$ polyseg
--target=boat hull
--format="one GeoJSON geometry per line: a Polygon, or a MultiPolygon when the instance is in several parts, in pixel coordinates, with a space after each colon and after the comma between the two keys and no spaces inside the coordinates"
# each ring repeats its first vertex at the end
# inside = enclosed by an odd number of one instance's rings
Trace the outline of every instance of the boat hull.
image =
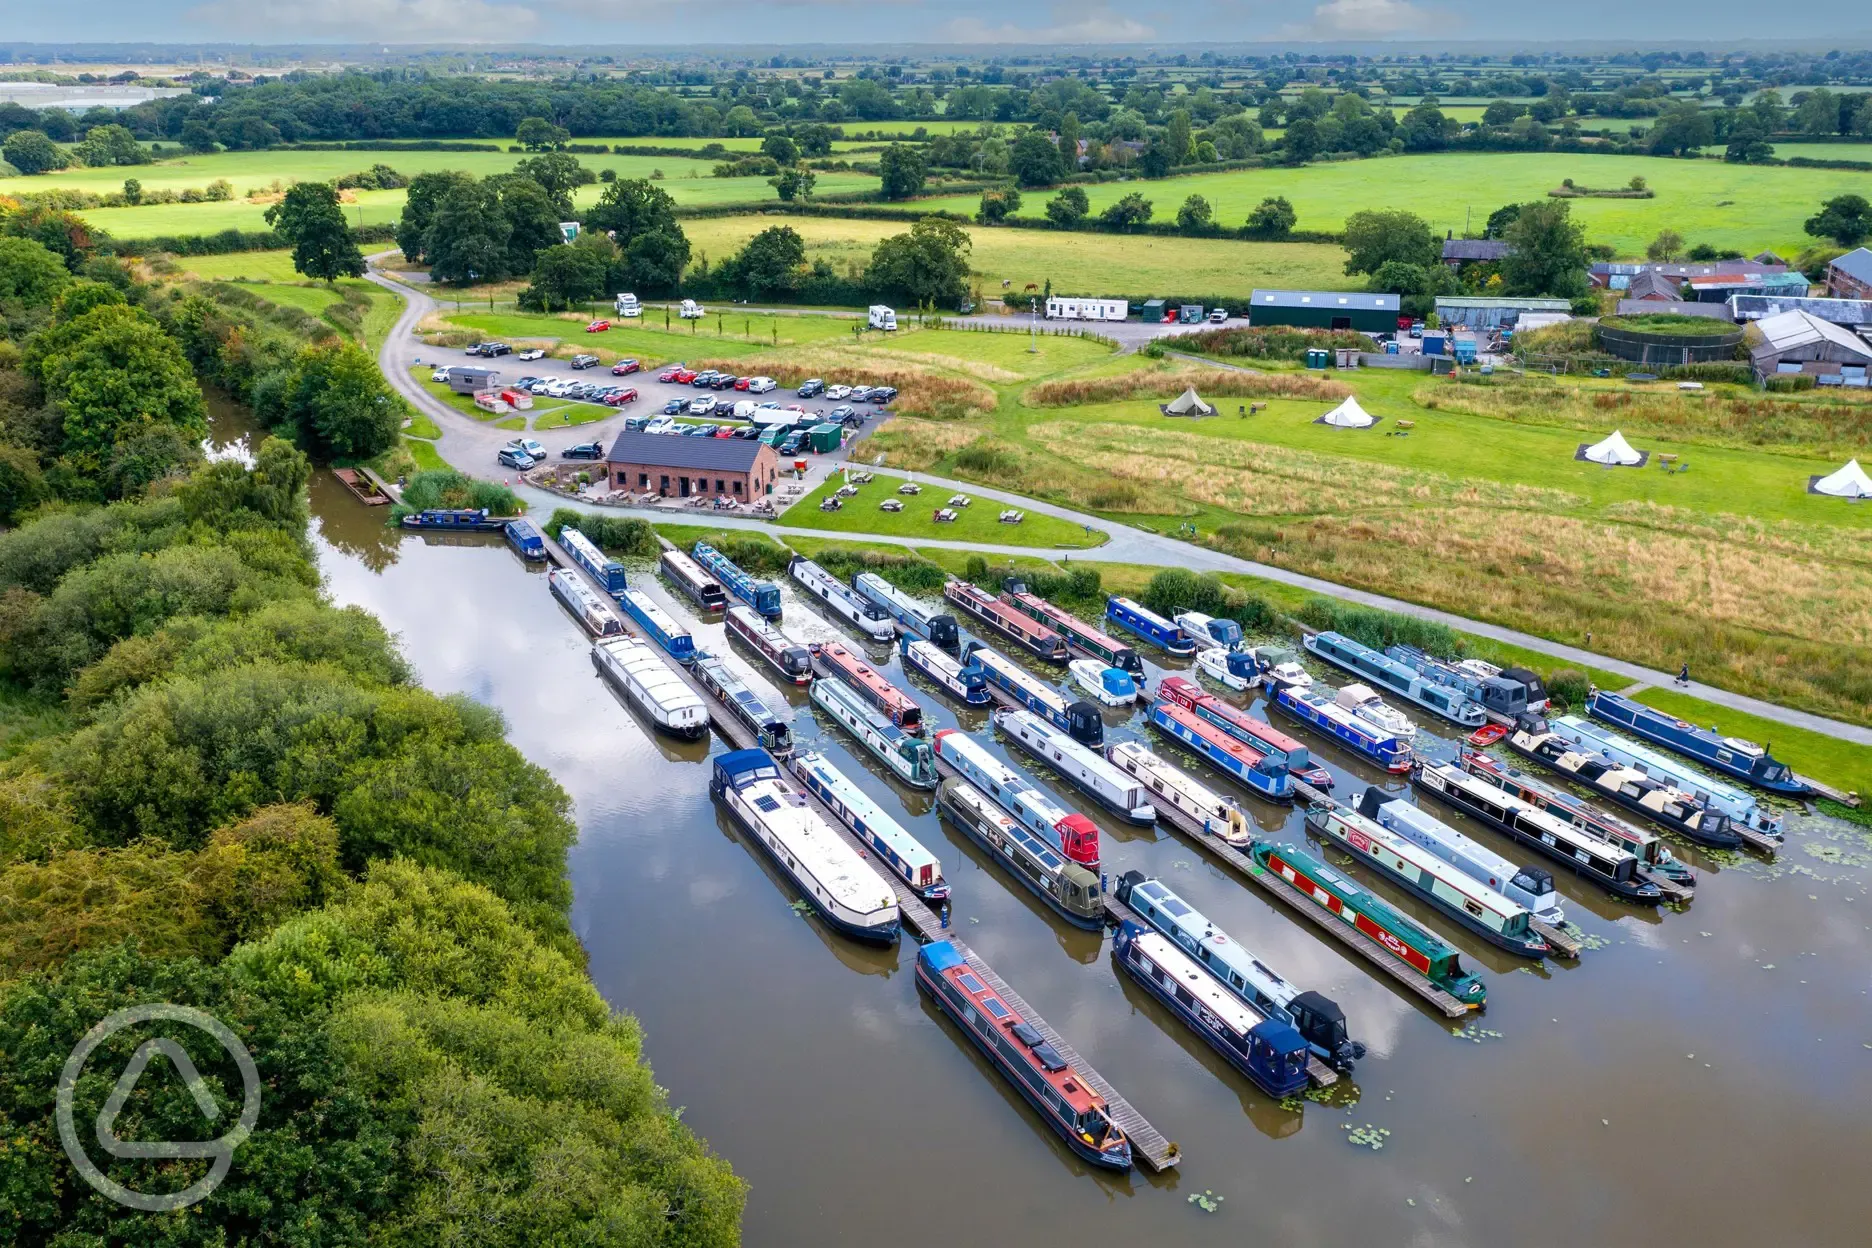
{"type": "Polygon", "coordinates": [[[1309,704],[1294,696],[1290,686],[1280,686],[1275,689],[1270,705],[1332,740],[1341,746],[1394,774],[1403,774],[1409,771],[1414,760],[1409,745],[1399,740],[1397,750],[1389,752],[1364,742],[1324,717],[1309,704]]]}
{"type": "Polygon", "coordinates": [[[1003,731],[1003,736],[1025,755],[1049,767],[1080,792],[1089,797],[1104,810],[1129,823],[1139,826],[1152,826],[1156,821],[1155,809],[1148,804],[1134,809],[1128,809],[1081,781],[1072,773],[1061,769],[1048,757],[1015,733],[1003,731]]]}
{"type": "MultiPolygon", "coordinates": [[[[1011,626],[1013,622],[1004,619],[964,594],[951,593],[945,588],[945,600],[995,635],[1043,661],[1064,665],[1069,658],[1065,638],[1015,612],[1021,622],[1033,625],[1043,636],[1030,636],[1011,626]]],[[[1012,613],[1013,608],[999,604],[1012,613]]]]}
{"type": "MultiPolygon", "coordinates": [[[[1291,775],[1284,769],[1272,775],[1244,765],[1201,731],[1178,722],[1153,707],[1149,720],[1149,725],[1198,756],[1203,762],[1256,795],[1268,801],[1285,804],[1293,802],[1291,775]]],[[[1217,727],[1209,731],[1235,741],[1217,727]]],[[[1237,743],[1244,749],[1251,748],[1242,743],[1237,743]]]]}
{"type": "Polygon", "coordinates": [[[762,854],[789,882],[791,886],[826,924],[842,935],[861,942],[888,947],[898,942],[901,930],[901,919],[895,916],[888,923],[875,925],[860,924],[844,918],[828,907],[793,874],[782,857],[769,845],[760,828],[747,818],[733,801],[721,801],[737,826],[759,849],[762,854]]]}
{"type": "Polygon", "coordinates": [[[645,716],[659,732],[686,741],[697,741],[708,735],[709,722],[705,715],[700,724],[678,726],[667,721],[654,706],[647,704],[637,691],[594,654],[593,659],[594,666],[607,683],[645,716]]]}

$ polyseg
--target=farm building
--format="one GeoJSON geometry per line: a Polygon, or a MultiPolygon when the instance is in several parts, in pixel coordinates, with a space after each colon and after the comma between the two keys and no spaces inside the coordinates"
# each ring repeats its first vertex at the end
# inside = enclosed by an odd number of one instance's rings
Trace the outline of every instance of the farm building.
{"type": "Polygon", "coordinates": [[[1802,311],[1791,311],[1753,322],[1746,330],[1751,360],[1759,374],[1806,374],[1815,376],[1822,384],[1867,385],[1867,368],[1872,365],[1872,343],[1851,331],[1802,311]]]}
{"type": "Polygon", "coordinates": [[[1808,294],[1808,280],[1800,271],[1772,274],[1737,274],[1690,278],[1688,283],[1693,300],[1701,302],[1724,303],[1733,295],[1774,295],[1801,298],[1808,294]]]}
{"type": "Polygon", "coordinates": [[[1663,301],[1634,297],[1619,299],[1616,309],[1617,316],[1627,316],[1649,314],[1671,314],[1706,317],[1718,321],[1728,321],[1732,318],[1728,305],[1724,303],[1702,303],[1679,300],[1663,301]]]}
{"type": "Polygon", "coordinates": [[[736,438],[690,437],[627,431],[619,434],[606,458],[606,468],[614,489],[675,497],[725,497],[747,502],[772,492],[780,467],[777,452],[762,442],[736,438]]]}
{"type": "Polygon", "coordinates": [[[1830,263],[1827,271],[1826,294],[1834,298],[1861,301],[1872,300],[1872,250],[1860,247],[1837,258],[1830,263]]]}
{"type": "Polygon", "coordinates": [[[1660,302],[1677,302],[1682,300],[1682,283],[1677,279],[1655,272],[1645,272],[1632,277],[1624,295],[1625,300],[1640,300],[1660,302]]]}
{"type": "Polygon", "coordinates": [[[1127,319],[1130,310],[1127,300],[1057,296],[1046,299],[1044,315],[1049,319],[1104,321],[1121,321],[1127,319]]]}
{"type": "Polygon", "coordinates": [[[1484,297],[1437,297],[1435,312],[1443,325],[1493,330],[1513,328],[1524,313],[1549,313],[1570,314],[1570,302],[1564,299],[1484,297]]]}
{"type": "Polygon", "coordinates": [[[1750,295],[1734,295],[1728,301],[1731,318],[1739,322],[1755,321],[1790,311],[1801,311],[1831,323],[1852,329],[1872,328],[1872,300],[1856,300],[1750,295]]]}
{"type": "Polygon", "coordinates": [[[1497,262],[1505,258],[1513,249],[1505,241],[1490,239],[1450,239],[1443,241],[1441,254],[1442,262],[1449,267],[1457,267],[1465,263],[1484,263],[1497,262]]]}
{"type": "Polygon", "coordinates": [[[478,392],[498,389],[501,384],[501,373],[494,369],[466,366],[450,366],[448,382],[453,393],[473,395],[478,392]]]}
{"type": "Polygon", "coordinates": [[[1655,273],[1681,282],[1694,278],[1733,275],[1763,276],[1787,271],[1787,265],[1759,264],[1751,261],[1732,260],[1701,263],[1597,262],[1588,267],[1590,283],[1596,288],[1626,291],[1633,279],[1644,273],[1655,273]]]}
{"type": "Polygon", "coordinates": [[[1400,296],[1393,294],[1349,292],[1273,290],[1257,289],[1252,293],[1250,319],[1255,326],[1282,325],[1326,329],[1347,329],[1370,333],[1394,332],[1398,327],[1400,296]]]}

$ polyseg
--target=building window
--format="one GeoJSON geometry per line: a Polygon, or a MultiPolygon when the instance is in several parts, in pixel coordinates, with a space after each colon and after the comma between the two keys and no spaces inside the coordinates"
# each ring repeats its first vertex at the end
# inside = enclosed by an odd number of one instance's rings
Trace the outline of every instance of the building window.
{"type": "Polygon", "coordinates": [[[647,472],[639,472],[639,487],[647,490],[649,482],[649,476],[647,472]]]}
{"type": "Polygon", "coordinates": [[[669,476],[660,474],[658,492],[666,496],[669,492],[669,476]]]}
{"type": "Polygon", "coordinates": [[[742,496],[743,491],[742,482],[736,479],[732,485],[734,496],[738,498],[742,496]]]}
{"type": "Polygon", "coordinates": [[[716,493],[725,495],[727,491],[726,481],[722,479],[716,479],[716,493]]]}

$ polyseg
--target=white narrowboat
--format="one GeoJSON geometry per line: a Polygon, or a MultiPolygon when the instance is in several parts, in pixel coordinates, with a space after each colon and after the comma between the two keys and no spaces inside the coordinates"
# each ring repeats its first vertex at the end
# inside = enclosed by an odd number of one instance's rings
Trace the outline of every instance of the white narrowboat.
{"type": "Polygon", "coordinates": [[[1123,741],[1106,747],[1107,760],[1114,766],[1139,780],[1148,791],[1152,804],[1159,812],[1174,809],[1199,822],[1205,832],[1238,847],[1248,845],[1254,838],[1244,812],[1233,800],[1216,793],[1175,763],[1154,753],[1137,741],[1123,741]]]}
{"type": "Polygon", "coordinates": [[[1031,712],[1004,708],[991,715],[994,725],[1025,752],[1044,763],[1107,808],[1132,823],[1148,825],[1156,821],[1156,812],[1143,785],[1135,778],[1121,771],[1092,749],[1076,741],[1061,730],[1031,712]]]}
{"type": "Polygon", "coordinates": [[[789,561],[788,572],[807,593],[822,603],[832,615],[860,632],[873,641],[889,644],[896,637],[896,627],[889,615],[865,597],[810,559],[796,555],[789,561]]]}
{"type": "Polygon", "coordinates": [[[601,638],[592,645],[591,655],[598,672],[653,721],[657,728],[686,740],[698,740],[708,732],[709,718],[705,703],[650,645],[632,638],[618,636],[601,638]]]}

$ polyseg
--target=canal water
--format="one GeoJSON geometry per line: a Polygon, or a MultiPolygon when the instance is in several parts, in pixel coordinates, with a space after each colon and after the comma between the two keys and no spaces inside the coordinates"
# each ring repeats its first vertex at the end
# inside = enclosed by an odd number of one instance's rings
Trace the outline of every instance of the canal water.
{"type": "MultiPolygon", "coordinates": [[[[548,594],[544,576],[492,538],[401,536],[321,472],[312,483],[319,560],[332,599],[368,608],[396,633],[425,685],[498,708],[518,749],[554,775],[576,801],[580,838],[570,857],[575,926],[602,994],[641,1019],[654,1071],[690,1124],[751,1183],[745,1238],[750,1245],[1031,1243],[1575,1245],[1863,1243],[1872,1210],[1863,1164],[1872,1154],[1872,836],[1840,822],[1795,813],[1778,863],[1676,850],[1700,870],[1698,897],[1681,912],[1626,906],[1568,876],[1557,882],[1590,946],[1577,964],[1529,964],[1494,949],[1381,884],[1375,890],[1440,933],[1489,984],[1488,1010],[1456,1024],[1432,1013],[1167,832],[1135,829],[1101,816],[1108,875],[1135,869],[1160,877],[1286,977],[1337,999],[1370,1053],[1328,1102],[1276,1103],[1245,1082],[1113,967],[1107,940],[1062,923],[932,812],[930,796],[900,788],[788,688],[802,747],[822,749],[939,854],[955,890],[953,927],[1185,1154],[1169,1175],[1104,1175],[1079,1163],[914,988],[912,942],[889,952],[853,945],[793,908],[794,896],[708,799],[706,759],[722,742],[681,743],[656,735],[594,675],[583,633],[548,594]]],[[[932,723],[986,734],[985,716],[958,709],[869,646],[880,667],[918,695],[932,723]]],[[[1342,795],[1403,785],[1312,739],[1342,795]]],[[[799,640],[847,636],[787,591],[784,628],[799,640]]],[[[753,655],[708,625],[698,640],[771,690],[753,655]]],[[[1264,829],[1303,839],[1299,814],[1236,794],[1264,829]]],[[[1440,808],[1436,813],[1521,863],[1531,854],[1440,808]]],[[[1422,753],[1450,757],[1456,743],[1417,713],[1422,753]]],[[[646,566],[631,578],[686,619],[690,612],[646,566]]],[[[1109,712],[1111,734],[1144,735],[1136,720],[1109,712]]],[[[1089,805],[1043,777],[1070,806],[1089,805]]]]}

